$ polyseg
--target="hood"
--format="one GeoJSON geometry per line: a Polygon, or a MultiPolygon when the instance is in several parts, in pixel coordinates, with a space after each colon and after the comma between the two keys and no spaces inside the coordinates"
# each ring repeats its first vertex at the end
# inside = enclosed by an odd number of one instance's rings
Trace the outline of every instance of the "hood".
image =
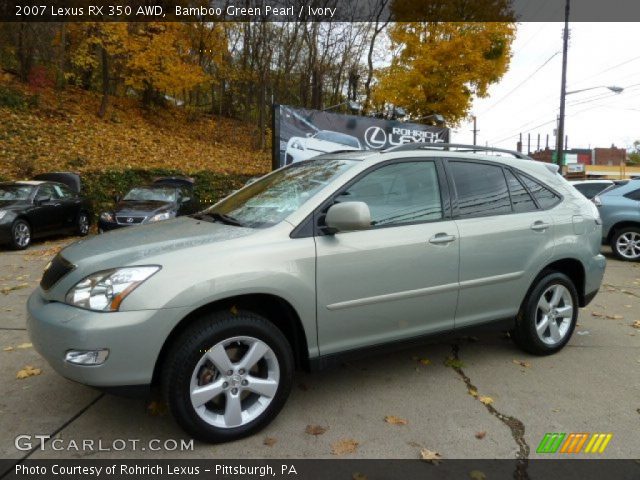
{"type": "Polygon", "coordinates": [[[125,201],[121,201],[115,206],[114,213],[118,216],[140,216],[145,215],[145,216],[159,212],[173,209],[176,205],[172,202],[154,201],[142,200],[129,200],[125,201]]]}
{"type": "Polygon", "coordinates": [[[225,241],[253,234],[255,229],[233,226],[220,223],[213,223],[188,217],[180,217],[175,219],[132,228],[121,229],[78,241],[62,250],[61,255],[70,262],[77,265],[78,269],[95,271],[119,266],[139,264],[147,258],[199,245],[225,241]]]}

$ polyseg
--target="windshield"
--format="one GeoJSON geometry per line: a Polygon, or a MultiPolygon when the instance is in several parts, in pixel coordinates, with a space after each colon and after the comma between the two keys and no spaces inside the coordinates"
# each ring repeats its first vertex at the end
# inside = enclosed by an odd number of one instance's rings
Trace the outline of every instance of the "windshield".
{"type": "Polygon", "coordinates": [[[176,200],[176,190],[172,187],[150,188],[138,187],[130,190],[125,196],[123,200],[128,201],[128,200],[137,201],[150,201],[173,202],[176,200]]]}
{"type": "Polygon", "coordinates": [[[358,139],[352,136],[351,136],[337,132],[329,131],[321,131],[313,136],[317,139],[327,141],[344,145],[360,149],[360,144],[358,139]]]}
{"type": "Polygon", "coordinates": [[[0,201],[4,201],[27,200],[32,192],[33,187],[29,185],[0,185],[0,201]]]}
{"type": "Polygon", "coordinates": [[[255,228],[263,228],[275,225],[297,210],[321,189],[341,174],[357,163],[352,160],[310,160],[290,165],[260,179],[201,213],[206,215],[218,214],[232,219],[240,225],[255,228]]]}

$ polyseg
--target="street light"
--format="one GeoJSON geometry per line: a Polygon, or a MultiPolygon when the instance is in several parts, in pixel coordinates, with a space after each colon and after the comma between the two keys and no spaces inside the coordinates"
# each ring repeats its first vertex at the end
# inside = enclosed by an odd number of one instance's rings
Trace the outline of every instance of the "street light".
{"type": "Polygon", "coordinates": [[[577,90],[566,92],[565,95],[568,95],[582,92],[601,88],[605,88],[611,91],[616,94],[620,94],[624,91],[624,87],[614,86],[606,86],[602,85],[600,86],[596,86],[577,90]]]}

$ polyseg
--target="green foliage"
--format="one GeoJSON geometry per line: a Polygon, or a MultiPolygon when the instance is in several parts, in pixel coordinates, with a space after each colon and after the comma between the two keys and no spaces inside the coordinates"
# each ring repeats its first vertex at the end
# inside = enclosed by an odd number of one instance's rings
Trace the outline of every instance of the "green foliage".
{"type": "Polygon", "coordinates": [[[34,98],[23,94],[19,91],[11,88],[5,85],[0,85],[0,107],[7,107],[16,110],[25,110],[34,104],[34,98]]]}
{"type": "Polygon", "coordinates": [[[113,207],[113,199],[115,195],[124,195],[131,187],[153,183],[154,178],[166,176],[187,176],[195,179],[195,191],[203,208],[214,203],[235,190],[241,188],[252,175],[229,175],[208,171],[203,171],[188,173],[167,169],[133,169],[129,170],[83,173],[82,177],[84,193],[93,203],[94,213],[98,214],[113,207]]]}
{"type": "Polygon", "coordinates": [[[628,163],[636,165],[640,164],[640,140],[635,140],[634,143],[627,156],[628,158],[628,163]]]}

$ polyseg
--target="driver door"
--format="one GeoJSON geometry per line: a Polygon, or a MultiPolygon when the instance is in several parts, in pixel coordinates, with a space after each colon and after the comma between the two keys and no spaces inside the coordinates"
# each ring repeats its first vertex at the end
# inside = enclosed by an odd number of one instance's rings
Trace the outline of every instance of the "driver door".
{"type": "Polygon", "coordinates": [[[61,227],[62,219],[62,206],[56,192],[51,184],[43,184],[38,187],[34,197],[34,208],[30,211],[29,219],[35,235],[50,233],[54,232],[61,227]],[[37,198],[49,197],[47,201],[40,203],[37,198]]]}
{"type": "Polygon", "coordinates": [[[317,266],[317,305],[318,339],[322,355],[399,340],[452,329],[458,296],[458,278],[459,244],[457,227],[450,217],[448,207],[443,207],[443,196],[447,195],[446,186],[438,173],[442,169],[435,160],[410,159],[382,165],[366,173],[335,197],[335,202],[360,201],[367,203],[371,211],[372,227],[367,230],[316,236],[317,266]]]}

